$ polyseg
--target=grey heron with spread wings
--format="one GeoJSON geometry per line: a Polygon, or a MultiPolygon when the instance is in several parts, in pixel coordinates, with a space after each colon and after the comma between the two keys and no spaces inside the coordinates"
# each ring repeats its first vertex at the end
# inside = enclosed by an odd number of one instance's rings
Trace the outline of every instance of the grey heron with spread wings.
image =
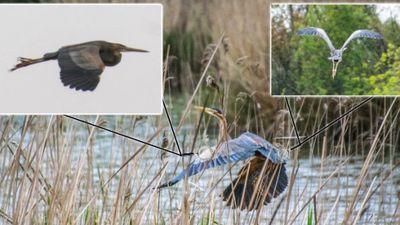
{"type": "Polygon", "coordinates": [[[333,66],[332,73],[332,77],[334,78],[336,74],[338,64],[342,61],[342,57],[343,53],[347,48],[347,47],[351,41],[360,38],[383,39],[382,35],[374,31],[362,29],[363,30],[357,30],[352,33],[340,49],[336,49],[332,43],[329,37],[323,29],[314,27],[309,27],[298,30],[298,35],[303,36],[307,35],[318,36],[322,38],[327,44],[330,50],[330,55],[331,55],[328,59],[332,60],[333,66]]]}
{"type": "Polygon", "coordinates": [[[283,152],[261,137],[255,134],[249,132],[245,132],[235,139],[225,139],[227,130],[227,125],[226,120],[221,111],[217,109],[198,107],[196,108],[219,119],[219,135],[221,142],[216,147],[204,149],[187,167],[171,180],[159,186],[158,188],[164,188],[175,184],[187,177],[189,177],[211,168],[228,164],[232,164],[249,159],[250,159],[241,169],[236,177],[225,189],[222,194],[223,199],[227,204],[233,208],[239,208],[242,210],[256,210],[270,202],[285,190],[288,184],[288,179],[285,166],[286,160],[286,156],[283,152]]]}

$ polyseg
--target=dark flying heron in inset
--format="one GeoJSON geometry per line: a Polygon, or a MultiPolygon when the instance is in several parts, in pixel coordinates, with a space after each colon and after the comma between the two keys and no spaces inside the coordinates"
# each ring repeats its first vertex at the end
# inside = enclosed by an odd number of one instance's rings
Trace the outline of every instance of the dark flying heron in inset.
{"type": "Polygon", "coordinates": [[[106,66],[116,66],[121,60],[121,52],[149,52],[141,49],[132,48],[116,43],[112,43],[104,41],[92,41],[79,44],[62,47],[56,52],[47,53],[41,58],[34,59],[26,58],[18,58],[19,62],[11,71],[34,64],[50,60],[57,60],[60,68],[60,79],[64,85],[76,90],[89,91],[93,91],[97,86],[100,80],[100,76],[106,66]]]}
{"type": "MultiPolygon", "coordinates": [[[[241,169],[236,177],[225,189],[222,194],[223,199],[227,204],[233,208],[239,208],[242,210],[256,210],[267,204],[274,198],[284,191],[288,184],[288,179],[285,166],[286,160],[286,156],[280,150],[258,135],[248,132],[242,134],[237,138],[225,141],[212,148],[207,148],[200,153],[189,165],[189,166],[168,182],[161,185],[157,188],[162,188],[174,185],[186,177],[189,177],[208,169],[227,164],[231,164],[244,160],[251,159],[241,169]]],[[[219,109],[204,108],[204,112],[214,116],[219,119],[220,128],[227,127],[226,120],[219,109]]],[[[226,133],[226,130],[221,131],[226,133]]]]}
{"type": "Polygon", "coordinates": [[[340,49],[336,49],[333,45],[330,39],[324,30],[320,28],[311,27],[307,27],[299,30],[297,34],[301,36],[308,35],[318,36],[320,37],[326,42],[330,50],[330,55],[331,55],[328,59],[332,60],[333,65],[332,74],[333,79],[335,77],[338,64],[342,61],[342,57],[343,53],[347,48],[348,44],[353,40],[360,38],[383,39],[382,35],[374,31],[366,30],[357,30],[352,33],[340,49]]]}

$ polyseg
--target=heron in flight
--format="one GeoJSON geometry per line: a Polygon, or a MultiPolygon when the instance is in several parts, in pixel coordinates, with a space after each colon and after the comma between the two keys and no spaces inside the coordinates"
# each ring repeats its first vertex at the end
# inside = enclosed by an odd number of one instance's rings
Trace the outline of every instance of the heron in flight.
{"type": "MultiPolygon", "coordinates": [[[[226,140],[212,148],[206,148],[190,163],[188,167],[171,180],[157,187],[162,188],[174,185],[185,178],[199,173],[207,169],[250,159],[241,169],[236,177],[225,189],[222,194],[223,199],[227,204],[233,208],[239,208],[242,210],[256,210],[270,202],[274,198],[284,191],[288,184],[288,179],[285,166],[286,161],[285,156],[281,151],[263,138],[255,134],[249,132],[245,132],[235,139],[226,140]]],[[[228,130],[221,130],[221,128],[227,128],[227,124],[225,118],[219,109],[196,107],[201,110],[219,119],[220,136],[228,130]]]]}
{"type": "Polygon", "coordinates": [[[83,43],[61,47],[58,51],[44,54],[42,58],[33,59],[20,57],[18,58],[19,62],[16,66],[9,71],[12,71],[34,64],[50,60],[57,60],[60,68],[60,78],[64,86],[68,86],[72,89],[86,91],[93,91],[97,86],[100,80],[100,76],[107,65],[108,66],[116,66],[121,60],[121,52],[149,52],[141,49],[127,47],[121,44],[102,41],[92,41],[83,43]]]}
{"type": "Polygon", "coordinates": [[[332,71],[332,75],[333,79],[335,77],[338,65],[342,60],[342,57],[343,53],[347,48],[347,47],[351,41],[360,38],[383,39],[382,35],[374,31],[366,30],[357,30],[352,33],[340,49],[336,49],[333,45],[329,37],[323,29],[314,27],[308,27],[299,30],[297,35],[303,36],[307,35],[318,36],[322,38],[327,44],[330,50],[330,55],[331,55],[328,59],[332,60],[333,66],[332,71]]]}

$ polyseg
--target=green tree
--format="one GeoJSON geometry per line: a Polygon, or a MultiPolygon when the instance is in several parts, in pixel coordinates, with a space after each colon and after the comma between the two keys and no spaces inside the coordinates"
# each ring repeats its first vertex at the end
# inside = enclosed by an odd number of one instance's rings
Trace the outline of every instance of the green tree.
{"type": "Polygon", "coordinates": [[[373,75],[363,79],[370,84],[369,85],[374,88],[372,88],[371,94],[382,95],[391,95],[400,94],[400,47],[396,47],[393,43],[389,43],[387,52],[382,54],[380,61],[375,64],[375,71],[379,72],[380,71],[384,71],[373,75]]]}
{"type": "MultiPolygon", "coordinates": [[[[288,66],[286,62],[286,68],[278,70],[274,63],[280,59],[272,62],[272,73],[277,75],[273,80],[278,80],[273,85],[277,83],[284,84],[292,84],[293,88],[285,88],[284,94],[332,95],[341,94],[352,95],[365,94],[373,88],[365,79],[374,73],[374,64],[378,61],[380,56],[384,49],[381,41],[367,39],[357,40],[352,42],[343,56],[343,60],[339,65],[336,78],[332,80],[332,62],[327,58],[330,56],[328,46],[321,38],[309,36],[299,37],[296,32],[301,28],[310,27],[318,27],[322,28],[326,31],[335,47],[340,48],[349,36],[357,29],[368,29],[380,32],[382,25],[379,19],[374,6],[348,5],[308,5],[295,8],[295,16],[289,16],[290,21],[285,24],[292,24],[286,29],[288,38],[286,45],[291,49],[289,51],[282,47],[282,43],[278,48],[283,48],[280,58],[291,59],[288,66]],[[286,71],[284,75],[282,71],[286,71]]],[[[280,87],[273,89],[274,94],[282,93],[283,89],[281,85],[280,87]]],[[[274,50],[271,58],[274,60],[274,50]]],[[[273,30],[272,36],[277,35],[273,30]]],[[[283,36],[282,32],[279,35],[283,36]]]]}

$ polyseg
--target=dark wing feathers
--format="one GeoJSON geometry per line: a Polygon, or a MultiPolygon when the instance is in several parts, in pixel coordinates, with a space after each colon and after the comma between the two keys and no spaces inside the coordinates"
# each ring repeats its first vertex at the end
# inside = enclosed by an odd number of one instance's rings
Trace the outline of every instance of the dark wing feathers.
{"type": "Polygon", "coordinates": [[[79,45],[75,46],[71,46],[64,48],[60,48],[58,55],[58,62],[61,69],[60,76],[61,80],[65,86],[68,86],[73,89],[87,91],[89,90],[92,91],[96,88],[100,80],[100,75],[103,71],[105,66],[100,57],[99,53],[100,47],[96,45],[79,45]]]}
{"type": "Polygon", "coordinates": [[[260,156],[253,158],[253,159],[241,169],[237,177],[226,188],[222,194],[223,200],[227,202],[227,204],[233,208],[237,208],[251,210],[259,209],[264,205],[271,202],[272,198],[275,198],[285,190],[288,184],[288,178],[286,174],[285,163],[275,164],[270,161],[260,156]],[[264,174],[263,171],[264,163],[267,163],[266,167],[264,174]]]}

